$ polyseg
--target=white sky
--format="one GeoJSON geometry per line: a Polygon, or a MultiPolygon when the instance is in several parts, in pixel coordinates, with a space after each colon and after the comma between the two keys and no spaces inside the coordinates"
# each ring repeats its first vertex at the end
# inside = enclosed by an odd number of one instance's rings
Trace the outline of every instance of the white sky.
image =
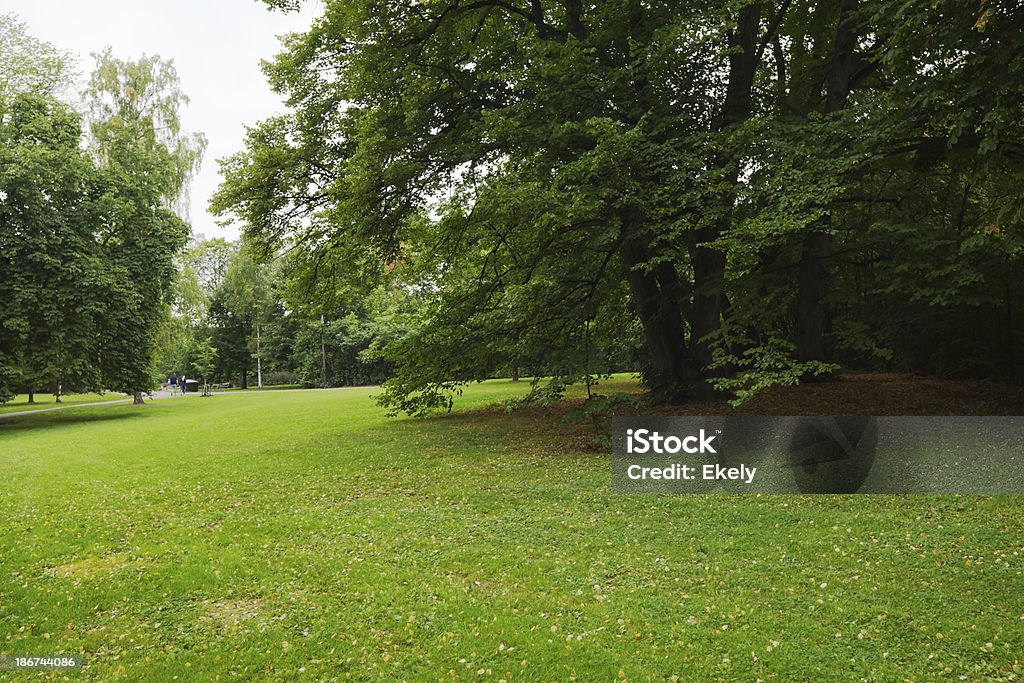
{"type": "Polygon", "coordinates": [[[146,0],[2,0],[0,12],[11,12],[28,25],[30,34],[78,56],[78,71],[86,77],[92,68],[91,52],[99,52],[109,44],[118,58],[138,58],[142,53],[173,59],[184,91],[192,100],[181,116],[185,131],[202,131],[210,141],[203,164],[191,187],[191,219],[195,235],[237,237],[237,228],[220,228],[207,210],[208,201],[219,183],[217,160],[243,148],[244,127],[285,109],[279,97],[271,91],[260,69],[260,59],[270,59],[281,50],[277,36],[306,29],[323,8],[319,0],[304,3],[302,13],[288,14],[269,10],[260,0],[177,0],[173,2],[146,0]]]}

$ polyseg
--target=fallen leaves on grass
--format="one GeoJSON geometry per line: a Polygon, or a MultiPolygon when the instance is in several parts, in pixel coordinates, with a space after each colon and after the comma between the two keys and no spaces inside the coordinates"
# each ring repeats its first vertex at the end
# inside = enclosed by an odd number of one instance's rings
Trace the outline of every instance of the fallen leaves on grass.
{"type": "Polygon", "coordinates": [[[210,603],[208,611],[199,619],[213,623],[221,629],[230,629],[236,627],[243,622],[257,619],[260,615],[262,600],[258,599],[246,598],[248,599],[232,599],[222,600],[210,603]]]}

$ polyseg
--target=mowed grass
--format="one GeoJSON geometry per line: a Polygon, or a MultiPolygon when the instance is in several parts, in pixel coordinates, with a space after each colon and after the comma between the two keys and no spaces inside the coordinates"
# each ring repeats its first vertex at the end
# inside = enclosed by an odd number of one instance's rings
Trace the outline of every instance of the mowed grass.
{"type": "Polygon", "coordinates": [[[10,401],[0,405],[0,415],[8,413],[45,409],[66,406],[120,400],[125,400],[129,398],[122,394],[112,393],[103,394],[87,393],[85,394],[64,394],[61,398],[61,403],[56,403],[54,394],[34,394],[34,403],[28,403],[28,394],[17,395],[10,401]]]}
{"type": "MultiPolygon", "coordinates": [[[[527,390],[523,383],[490,382],[469,388],[452,415],[420,420],[387,418],[369,397],[371,390],[248,393],[80,408],[0,421],[0,652],[23,654],[86,653],[83,673],[43,672],[35,677],[98,680],[373,680],[766,680],[1018,680],[1024,670],[1024,510],[1019,497],[624,496],[610,493],[610,454],[587,449],[586,427],[559,416],[478,409],[527,390]]],[[[6,672],[13,681],[34,675],[6,672]]]]}

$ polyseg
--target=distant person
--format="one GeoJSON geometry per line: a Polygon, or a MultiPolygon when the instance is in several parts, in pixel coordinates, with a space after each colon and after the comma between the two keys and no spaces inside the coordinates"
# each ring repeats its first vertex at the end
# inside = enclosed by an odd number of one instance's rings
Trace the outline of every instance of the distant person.
{"type": "Polygon", "coordinates": [[[173,397],[176,393],[178,386],[178,379],[176,371],[170,377],[168,381],[169,386],[173,397]]]}
{"type": "Polygon", "coordinates": [[[186,379],[184,375],[182,375],[179,380],[180,387],[181,391],[181,395],[184,396],[187,390],[187,384],[186,379]]]}

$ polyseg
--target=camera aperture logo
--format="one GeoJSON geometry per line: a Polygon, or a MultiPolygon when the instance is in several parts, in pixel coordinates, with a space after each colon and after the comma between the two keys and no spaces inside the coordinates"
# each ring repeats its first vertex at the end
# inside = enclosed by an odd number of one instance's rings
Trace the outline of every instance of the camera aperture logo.
{"type": "MultiPolygon", "coordinates": [[[[626,467],[626,476],[633,481],[655,480],[704,481],[739,481],[749,484],[753,482],[758,468],[743,464],[731,467],[719,463],[673,462],[647,466],[642,462],[634,462],[626,467]]],[[[698,432],[681,436],[674,434],[662,435],[659,431],[643,428],[637,429],[629,428],[626,432],[626,457],[650,455],[658,456],[697,455],[718,455],[715,440],[722,435],[722,430],[714,430],[714,435],[702,427],[698,432]]]]}

